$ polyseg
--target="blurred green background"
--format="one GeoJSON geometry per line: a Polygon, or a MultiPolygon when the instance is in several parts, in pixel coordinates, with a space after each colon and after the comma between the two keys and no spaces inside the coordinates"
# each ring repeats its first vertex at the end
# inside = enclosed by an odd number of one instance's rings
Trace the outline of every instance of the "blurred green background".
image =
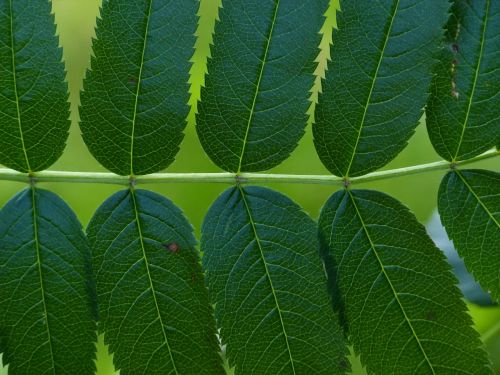
{"type": "MultiPolygon", "coordinates": [[[[60,43],[63,48],[72,108],[72,130],[68,142],[67,150],[59,162],[50,169],[57,170],[88,171],[103,171],[102,167],[90,155],[80,136],[78,125],[78,114],[79,94],[84,76],[90,60],[92,38],[94,34],[95,19],[99,12],[100,0],[52,0],[60,43]]],[[[214,25],[221,0],[200,0],[198,39],[194,51],[191,81],[191,112],[186,130],[186,135],[176,161],[167,171],[174,172],[216,172],[220,171],[208,158],[201,147],[196,135],[194,120],[196,105],[206,68],[206,63],[214,25]]],[[[425,224],[436,209],[436,197],[442,171],[402,177],[366,184],[361,187],[378,189],[392,195],[406,204],[425,224]]],[[[227,186],[216,184],[163,184],[142,187],[164,194],[181,207],[194,226],[198,237],[202,219],[210,204],[227,186]]],[[[106,185],[56,183],[42,186],[61,195],[75,211],[85,227],[93,213],[102,202],[121,187],[106,185]]],[[[470,310],[478,330],[482,334],[491,358],[500,374],[500,308],[470,305],[470,310]]],[[[289,159],[270,173],[327,174],[327,170],[321,164],[314,150],[310,126],[299,146],[289,159]]],[[[322,205],[334,191],[334,187],[274,184],[269,186],[286,194],[299,203],[316,220],[322,205]]],[[[386,168],[393,168],[435,161],[440,159],[433,150],[426,133],[425,126],[421,125],[403,153],[386,168]]],[[[324,34],[317,73],[321,77],[329,52],[328,46],[331,40],[331,32],[338,0],[332,0],[323,29],[324,34]]],[[[114,374],[111,358],[103,344],[101,336],[98,347],[98,375],[114,374]]],[[[12,183],[0,181],[0,208],[16,193],[25,187],[22,183],[12,183]]],[[[498,160],[490,160],[473,165],[477,167],[499,170],[498,160]]],[[[359,374],[364,373],[357,360],[353,359],[354,373],[359,374]]],[[[316,98],[320,83],[319,76],[311,97],[316,98]]],[[[0,375],[7,375],[7,370],[0,365],[0,375]]]]}

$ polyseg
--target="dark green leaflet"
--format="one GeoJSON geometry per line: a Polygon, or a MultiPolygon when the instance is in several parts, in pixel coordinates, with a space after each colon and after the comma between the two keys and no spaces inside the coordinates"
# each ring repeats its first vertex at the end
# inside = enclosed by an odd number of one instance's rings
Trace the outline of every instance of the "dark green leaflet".
{"type": "Polygon", "coordinates": [[[449,236],[453,241],[456,248],[469,269],[485,290],[490,290],[494,299],[500,298],[500,173],[482,170],[466,170],[460,171],[456,170],[448,173],[443,180],[440,187],[438,204],[440,216],[449,236]]]}
{"type": "Polygon", "coordinates": [[[402,204],[385,194],[373,191],[355,190],[336,192],[323,208],[320,219],[320,231],[321,241],[336,267],[337,280],[343,299],[344,314],[348,325],[348,331],[357,353],[361,354],[361,360],[372,374],[472,374],[476,375],[493,374],[477,333],[471,327],[472,321],[467,313],[454,277],[442,254],[427,235],[424,228],[402,204]]]}
{"type": "Polygon", "coordinates": [[[330,62],[315,114],[316,123],[313,128],[315,145],[321,160],[332,173],[339,176],[359,176],[375,170],[387,164],[405,148],[421,116],[431,78],[433,59],[438,52],[438,45],[441,40],[449,6],[448,0],[367,0],[341,1],[341,12],[337,13],[339,31],[334,31],[330,62]]]}
{"type": "Polygon", "coordinates": [[[23,191],[10,200],[0,213],[0,350],[4,351],[3,362],[9,365],[9,374],[93,374],[95,370],[94,360],[96,335],[94,297],[90,261],[90,250],[81,226],[72,210],[56,194],[43,190],[30,188],[23,191]]]}
{"type": "Polygon", "coordinates": [[[121,175],[141,175],[160,171],[172,163],[179,149],[189,109],[187,103],[189,98],[188,89],[190,58],[193,53],[194,35],[197,23],[196,13],[198,5],[197,0],[168,1],[158,0],[105,0],[100,17],[97,22],[96,39],[93,46],[94,54],[81,97],[82,103],[80,111],[82,134],[85,142],[96,159],[109,170],[121,175]]]}
{"type": "Polygon", "coordinates": [[[209,157],[222,169],[233,172],[267,170],[281,163],[294,150],[303,134],[307,121],[306,113],[310,104],[308,99],[314,81],[315,59],[319,53],[320,31],[329,0],[224,0],[220,12],[220,22],[216,23],[212,57],[209,61],[205,87],[201,90],[201,101],[198,106],[197,129],[200,140],[209,157]]]}
{"type": "Polygon", "coordinates": [[[349,369],[343,337],[326,291],[326,279],[318,252],[317,228],[314,222],[292,201],[279,193],[259,187],[236,187],[228,190],[214,203],[206,217],[202,229],[202,241],[203,261],[207,276],[212,302],[216,304],[216,318],[220,326],[222,342],[227,344],[227,354],[230,364],[241,374],[343,374],[349,369]]]}
{"type": "Polygon", "coordinates": [[[65,147],[69,126],[69,108],[67,88],[61,50],[58,46],[58,39],[55,35],[54,17],[51,13],[51,5],[50,1],[30,0],[0,0],[0,163],[22,172],[33,172],[48,168],[60,157],[65,147]]]}
{"type": "Polygon", "coordinates": [[[444,158],[450,161],[464,160],[474,157],[491,148],[498,142],[500,130],[500,6],[499,0],[455,0],[452,17],[449,22],[447,34],[448,46],[442,51],[439,63],[436,66],[436,75],[433,82],[427,109],[427,126],[430,138],[437,152],[444,158]]]}
{"type": "Polygon", "coordinates": [[[105,339],[114,355],[115,366],[123,374],[223,374],[219,353],[219,348],[215,334],[215,325],[204,282],[192,228],[178,208],[166,198],[145,190],[126,190],[113,195],[98,209],[87,230],[93,253],[99,307],[100,329],[105,335],[105,339]]]}

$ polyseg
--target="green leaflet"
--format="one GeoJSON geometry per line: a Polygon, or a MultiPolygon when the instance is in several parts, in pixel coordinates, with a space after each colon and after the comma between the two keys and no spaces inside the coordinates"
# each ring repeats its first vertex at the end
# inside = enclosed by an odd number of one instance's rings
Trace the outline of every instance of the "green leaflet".
{"type": "Polygon", "coordinates": [[[316,109],[313,129],[315,146],[322,162],[334,175],[351,177],[362,175],[384,166],[400,153],[405,147],[420,119],[426,100],[426,94],[432,77],[431,73],[434,56],[439,52],[438,45],[442,37],[449,7],[449,0],[365,0],[349,1],[341,1],[341,11],[337,13],[339,31],[334,31],[330,63],[316,109]]]}
{"type": "Polygon", "coordinates": [[[441,219],[458,252],[464,259],[466,265],[485,290],[491,291],[492,297],[497,300],[500,296],[500,173],[482,170],[457,170],[448,173],[442,181],[439,192],[438,206],[441,219]]]}
{"type": "Polygon", "coordinates": [[[499,139],[500,107],[500,93],[499,89],[500,75],[500,2],[496,0],[455,0],[452,17],[449,22],[447,34],[448,46],[442,51],[439,63],[435,66],[436,75],[433,82],[427,109],[427,126],[430,138],[437,152],[444,158],[450,161],[464,160],[474,157],[495,146],[499,139]]]}
{"type": "Polygon", "coordinates": [[[221,328],[222,343],[227,344],[227,354],[231,366],[236,366],[236,374],[344,374],[349,368],[343,336],[328,297],[325,274],[318,253],[319,248],[316,225],[294,202],[279,193],[259,187],[237,187],[227,190],[213,205],[206,216],[202,229],[202,241],[203,261],[212,300],[216,307],[216,318],[221,328]]]}
{"type": "Polygon", "coordinates": [[[141,175],[160,171],[172,163],[179,149],[189,109],[187,103],[189,99],[188,88],[189,71],[191,64],[189,60],[193,52],[194,38],[197,22],[198,0],[167,1],[157,0],[105,0],[98,23],[93,47],[94,54],[81,97],[80,126],[84,140],[94,157],[109,170],[121,175],[141,175]]]}
{"type": "Polygon", "coordinates": [[[30,0],[0,0],[0,163],[22,172],[40,171],[49,167],[59,158],[64,150],[70,124],[68,96],[61,50],[58,46],[58,39],[55,35],[54,17],[51,13],[51,5],[50,1],[30,0]]]}
{"type": "Polygon", "coordinates": [[[115,367],[123,374],[223,374],[212,312],[208,298],[192,228],[178,208],[166,198],[145,190],[124,190],[110,197],[97,211],[90,223],[87,232],[92,248],[99,306],[100,328],[114,356],[115,367]]]}
{"type": "Polygon", "coordinates": [[[90,250],[81,226],[72,210],[57,195],[44,190],[28,188],[11,199],[0,213],[0,350],[4,352],[3,362],[9,365],[9,374],[93,374],[95,370],[95,318],[94,295],[90,262],[90,250]]]}
{"type": "Polygon", "coordinates": [[[493,374],[477,333],[471,327],[472,321],[463,302],[454,277],[442,254],[427,235],[424,228],[401,203],[382,193],[364,190],[335,192],[323,209],[319,220],[321,241],[335,267],[329,269],[329,273],[334,273],[343,299],[342,303],[350,337],[358,354],[371,374],[472,374],[476,375],[493,374]]]}
{"type": "Polygon", "coordinates": [[[310,92],[314,82],[315,60],[319,52],[320,32],[329,0],[224,0],[220,12],[220,22],[216,23],[214,40],[209,61],[205,85],[201,91],[201,101],[198,106],[197,131],[201,142],[209,157],[222,169],[233,172],[246,172],[267,170],[281,163],[294,150],[303,134],[307,123],[310,92]]]}

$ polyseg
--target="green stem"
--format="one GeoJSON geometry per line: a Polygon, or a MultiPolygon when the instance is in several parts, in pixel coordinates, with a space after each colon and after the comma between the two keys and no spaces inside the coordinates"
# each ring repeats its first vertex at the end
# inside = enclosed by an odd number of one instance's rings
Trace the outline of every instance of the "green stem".
{"type": "MultiPolygon", "coordinates": [[[[331,175],[305,175],[281,174],[239,173],[241,174],[222,172],[224,173],[159,173],[143,176],[134,177],[134,184],[177,183],[216,183],[233,184],[237,182],[244,184],[282,183],[293,184],[309,184],[342,186],[346,184],[345,179],[331,175]]],[[[34,173],[30,175],[9,169],[0,169],[0,180],[23,182],[38,182],[93,183],[123,185],[129,186],[132,179],[128,176],[120,176],[110,173],[82,172],[47,171],[34,173]]],[[[453,166],[453,168],[496,157],[500,155],[500,151],[493,150],[468,160],[457,162],[452,165],[446,161],[441,161],[402,168],[375,172],[359,177],[349,178],[349,184],[357,184],[380,180],[433,171],[448,170],[453,166]]]]}

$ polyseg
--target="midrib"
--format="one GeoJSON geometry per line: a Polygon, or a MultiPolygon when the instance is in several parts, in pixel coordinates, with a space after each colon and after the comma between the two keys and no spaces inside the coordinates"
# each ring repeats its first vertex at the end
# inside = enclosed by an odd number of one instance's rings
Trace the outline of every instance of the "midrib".
{"type": "Polygon", "coordinates": [[[36,192],[35,187],[31,187],[32,213],[33,211],[33,231],[35,246],[37,268],[39,279],[41,294],[43,311],[45,322],[46,331],[50,354],[50,360],[52,364],[53,375],[57,374],[56,373],[55,367],[54,354],[52,344],[52,337],[50,332],[48,311],[46,301],[46,296],[42,271],[42,258],[39,238],[38,223],[37,219],[38,215],[36,201],[36,192]]]}
{"type": "Polygon", "coordinates": [[[365,233],[375,256],[383,274],[389,285],[396,301],[399,307],[402,312],[406,322],[411,330],[413,336],[417,343],[419,348],[423,355],[426,362],[431,370],[433,375],[436,375],[436,372],[422,345],[421,341],[418,336],[411,322],[401,301],[400,300],[397,292],[385,269],[384,265],[378,253],[374,243],[371,238],[370,234],[361,214],[359,210],[354,197],[351,192],[352,191],[347,190],[356,211],[356,213],[361,223],[362,228],[365,233]]]}
{"type": "Polygon", "coordinates": [[[132,118],[131,142],[130,149],[130,175],[133,176],[134,174],[133,160],[134,158],[134,150],[135,130],[138,112],[138,104],[142,79],[143,70],[145,59],[145,53],[147,45],[147,41],[149,29],[149,25],[152,11],[152,6],[153,0],[150,0],[149,3],[146,22],[145,30],[142,48],[141,54],[141,58],[138,77],[137,82],[137,86],[135,96],[134,110],[132,118]]]}
{"type": "Polygon", "coordinates": [[[385,53],[386,48],[391,34],[394,22],[395,17],[397,13],[399,6],[399,0],[397,0],[395,5],[394,10],[391,16],[391,20],[385,38],[383,46],[381,50],[380,55],[369,92],[364,109],[361,121],[359,127],[357,137],[352,153],[351,159],[348,166],[344,177],[349,177],[350,170],[354,161],[361,137],[362,132],[366,118],[367,114],[371,101],[374,89],[378,76],[379,72],[385,53]]]}
{"type": "Polygon", "coordinates": [[[483,56],[484,48],[484,42],[488,20],[489,11],[490,5],[490,0],[486,0],[486,7],[483,25],[480,42],[480,50],[477,62],[471,93],[469,96],[468,104],[466,112],[466,116],[462,125],[462,129],[458,145],[456,149],[455,154],[453,157],[452,162],[456,162],[458,156],[460,152],[465,134],[466,129],[469,121],[470,113],[472,107],[473,99],[475,95],[478,78],[483,56]]]}
{"type": "Polygon", "coordinates": [[[256,104],[259,93],[265,67],[268,55],[276,21],[279,7],[280,3],[280,0],[277,0],[275,7],[270,30],[267,39],[264,54],[261,65],[258,79],[255,90],[247,124],[241,152],[239,160],[238,168],[237,173],[240,173],[241,171],[243,159],[245,153],[248,140],[249,133],[251,125],[255,111],[256,104]]]}
{"type": "Polygon", "coordinates": [[[174,372],[178,375],[179,373],[176,366],[173,356],[172,350],[169,343],[167,335],[165,330],[165,326],[161,315],[159,306],[156,295],[156,290],[154,286],[149,266],[149,260],[148,260],[144,243],[144,238],[142,230],[142,226],[140,221],[138,205],[137,203],[134,189],[131,186],[130,190],[130,194],[132,199],[134,210],[134,215],[137,226],[137,230],[143,258],[145,265],[148,278],[149,286],[153,299],[156,311],[157,316],[161,326],[163,337],[169,353],[169,357],[171,361],[174,372]]]}
{"type": "Polygon", "coordinates": [[[266,260],[264,254],[257,231],[256,225],[251,212],[250,208],[246,199],[244,189],[238,184],[238,188],[240,192],[252,229],[256,242],[259,252],[260,257],[265,269],[266,277],[269,283],[272,293],[278,314],[286,345],[293,375],[297,373],[296,372],[292,355],[287,333],[285,328],[285,324],[283,318],[282,313],[276,293],[266,260]]]}
{"type": "Polygon", "coordinates": [[[23,128],[22,129],[21,113],[19,103],[19,97],[17,85],[17,78],[16,63],[14,39],[14,24],[13,0],[9,0],[9,6],[10,18],[9,16],[10,24],[10,33],[12,70],[14,89],[15,101],[17,114],[18,128],[22,147],[24,156],[26,163],[27,170],[30,174],[32,172],[25,144],[23,128]]]}
{"type": "Polygon", "coordinates": [[[462,175],[460,171],[456,170],[456,173],[460,178],[471,194],[472,194],[479,204],[487,214],[489,217],[497,226],[500,230],[500,224],[489,210],[485,205],[480,198],[475,192],[470,185],[462,175]]]}

